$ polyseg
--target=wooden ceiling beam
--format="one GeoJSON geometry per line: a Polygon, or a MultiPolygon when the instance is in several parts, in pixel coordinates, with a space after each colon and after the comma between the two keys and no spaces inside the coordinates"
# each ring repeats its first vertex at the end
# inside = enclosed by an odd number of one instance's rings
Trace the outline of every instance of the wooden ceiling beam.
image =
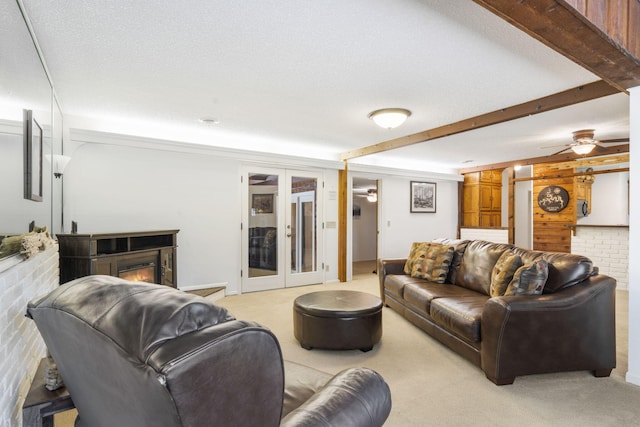
{"type": "MultiPolygon", "coordinates": [[[[566,1],[562,0],[532,0],[524,1],[502,0],[473,0],[475,2],[576,63],[595,74],[621,91],[640,85],[640,60],[600,29],[566,1]]],[[[623,10],[616,11],[624,16],[630,12],[623,10]]]]}
{"type": "Polygon", "coordinates": [[[541,113],[614,94],[619,93],[618,89],[601,80],[530,101],[477,116],[421,132],[393,139],[357,149],[341,153],[340,160],[345,161],[364,156],[387,151],[468,131],[504,122],[541,113]]]}
{"type": "Polygon", "coordinates": [[[602,147],[598,150],[595,150],[588,154],[584,155],[578,155],[571,151],[561,154],[524,159],[466,168],[457,170],[461,174],[486,170],[501,169],[508,167],[533,165],[547,163],[557,163],[592,157],[619,154],[629,152],[629,144],[622,144],[609,147],[602,147]]]}

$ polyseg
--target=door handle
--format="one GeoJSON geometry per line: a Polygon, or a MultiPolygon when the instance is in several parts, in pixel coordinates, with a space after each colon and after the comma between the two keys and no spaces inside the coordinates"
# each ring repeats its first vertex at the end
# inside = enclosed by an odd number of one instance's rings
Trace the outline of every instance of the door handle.
{"type": "Polygon", "coordinates": [[[285,235],[287,236],[285,237],[291,237],[291,234],[289,233],[285,235]]]}

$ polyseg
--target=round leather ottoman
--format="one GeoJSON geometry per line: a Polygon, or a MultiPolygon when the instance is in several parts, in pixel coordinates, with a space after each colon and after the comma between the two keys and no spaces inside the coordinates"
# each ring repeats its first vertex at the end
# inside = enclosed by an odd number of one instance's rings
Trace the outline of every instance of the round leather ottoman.
{"type": "Polygon", "coordinates": [[[358,349],[369,352],[380,339],[382,334],[382,301],[374,295],[362,292],[345,290],[332,290],[309,293],[301,296],[294,301],[294,335],[304,349],[316,348],[336,350],[345,350],[358,349]]]}

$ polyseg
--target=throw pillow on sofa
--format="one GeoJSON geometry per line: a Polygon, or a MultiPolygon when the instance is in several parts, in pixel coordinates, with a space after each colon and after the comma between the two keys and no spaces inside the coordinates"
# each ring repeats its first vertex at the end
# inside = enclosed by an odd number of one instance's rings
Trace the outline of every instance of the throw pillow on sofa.
{"type": "Polygon", "coordinates": [[[424,279],[437,283],[444,283],[446,279],[453,256],[454,252],[454,247],[437,244],[431,244],[420,256],[413,265],[411,275],[413,277],[424,279]]]}
{"type": "Polygon", "coordinates": [[[543,260],[539,260],[529,264],[525,265],[521,267],[514,273],[514,277],[504,293],[505,296],[526,295],[538,295],[542,294],[549,273],[548,262],[543,260]]]}
{"type": "Polygon", "coordinates": [[[510,251],[505,251],[498,260],[492,271],[490,290],[490,295],[491,297],[504,295],[507,288],[511,282],[516,271],[519,268],[524,264],[520,256],[510,251]]]}
{"type": "Polygon", "coordinates": [[[404,270],[405,274],[411,275],[414,264],[417,259],[422,255],[423,255],[426,250],[431,244],[428,242],[413,242],[410,251],[409,255],[405,263],[404,270]]]}

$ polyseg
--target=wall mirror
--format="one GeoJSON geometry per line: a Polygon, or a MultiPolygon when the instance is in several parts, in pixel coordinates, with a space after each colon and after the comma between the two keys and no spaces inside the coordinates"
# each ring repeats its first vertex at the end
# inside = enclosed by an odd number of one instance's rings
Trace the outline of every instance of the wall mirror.
{"type": "Polygon", "coordinates": [[[0,157],[3,161],[0,170],[0,237],[25,233],[29,230],[29,225],[32,221],[39,226],[46,226],[54,233],[59,232],[60,227],[54,224],[54,215],[59,220],[59,214],[53,212],[61,208],[60,196],[61,184],[52,178],[50,159],[52,154],[60,154],[62,149],[62,115],[53,95],[53,91],[17,2],[8,1],[0,3],[0,67],[0,157]],[[40,202],[24,198],[24,148],[23,143],[24,123],[23,110],[31,110],[33,117],[42,129],[42,184],[39,190],[42,194],[40,202]]]}

